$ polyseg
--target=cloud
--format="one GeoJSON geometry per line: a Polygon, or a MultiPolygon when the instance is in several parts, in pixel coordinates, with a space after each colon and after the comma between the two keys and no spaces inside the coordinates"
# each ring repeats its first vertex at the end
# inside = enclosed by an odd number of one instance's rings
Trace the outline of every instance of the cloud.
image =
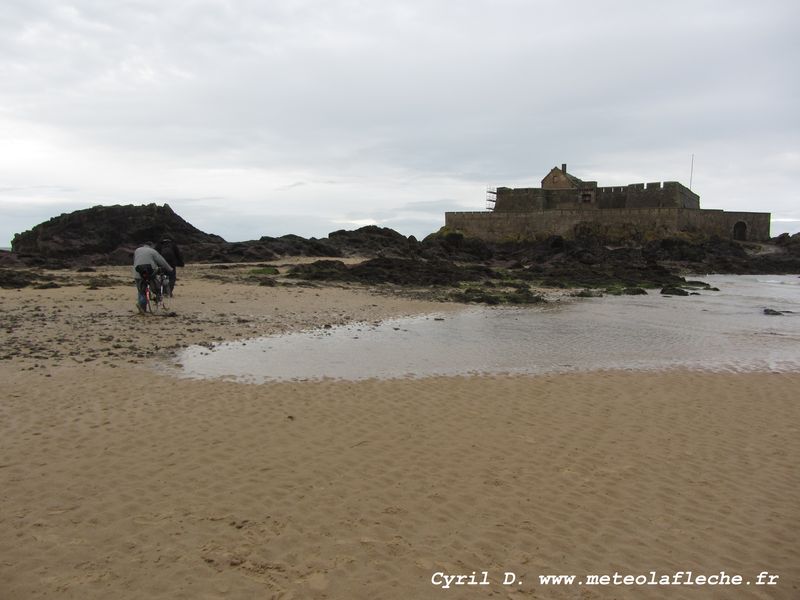
{"type": "MultiPolygon", "coordinates": [[[[696,154],[694,186],[708,206],[787,213],[796,203],[792,181],[798,166],[798,78],[792,76],[800,45],[793,29],[800,18],[800,5],[789,0],[650,3],[622,0],[611,4],[582,1],[467,0],[455,4],[441,0],[367,3],[350,0],[256,1],[163,3],[152,0],[109,4],[93,0],[76,0],[66,5],[38,0],[7,0],[0,23],[0,184],[0,210],[10,211],[21,189],[40,185],[39,197],[76,205],[164,200],[198,220],[231,224],[226,237],[243,240],[253,234],[248,216],[274,216],[273,222],[300,226],[297,215],[315,215],[309,230],[344,219],[419,227],[438,218],[433,209],[468,208],[482,210],[486,185],[536,185],[551,166],[567,162],[575,175],[607,185],[671,179],[688,183],[690,156],[696,154]]],[[[10,236],[4,219],[0,238],[10,236]]]]}
{"type": "Polygon", "coordinates": [[[275,188],[277,192],[278,191],[286,191],[299,187],[306,185],[307,185],[307,182],[299,181],[295,182],[275,188]]]}
{"type": "Polygon", "coordinates": [[[451,199],[442,199],[438,200],[420,201],[409,202],[395,209],[399,212],[430,213],[439,214],[449,211],[465,210],[474,209],[474,207],[471,203],[467,203],[451,199]]]}

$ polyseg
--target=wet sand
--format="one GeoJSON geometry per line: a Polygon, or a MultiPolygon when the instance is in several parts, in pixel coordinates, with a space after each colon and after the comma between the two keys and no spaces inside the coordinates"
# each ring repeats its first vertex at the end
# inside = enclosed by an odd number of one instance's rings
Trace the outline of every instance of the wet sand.
{"type": "Polygon", "coordinates": [[[3,399],[0,403],[0,598],[506,598],[795,598],[800,596],[800,509],[796,500],[800,484],[800,407],[796,399],[800,374],[630,373],[605,372],[531,377],[463,377],[354,382],[328,381],[245,385],[230,382],[179,380],[150,368],[177,345],[233,339],[355,319],[370,320],[458,308],[349,289],[264,287],[201,279],[188,271],[175,300],[176,317],[135,317],[131,287],[0,290],[3,399]],[[541,574],[641,575],[650,573],[740,574],[750,586],[545,586],[538,581],[541,574]],[[440,590],[430,582],[436,572],[470,575],[490,583],[440,590]],[[775,586],[755,585],[761,571],[780,576],[775,586]],[[502,585],[505,571],[516,573],[515,585],[502,585]]]}

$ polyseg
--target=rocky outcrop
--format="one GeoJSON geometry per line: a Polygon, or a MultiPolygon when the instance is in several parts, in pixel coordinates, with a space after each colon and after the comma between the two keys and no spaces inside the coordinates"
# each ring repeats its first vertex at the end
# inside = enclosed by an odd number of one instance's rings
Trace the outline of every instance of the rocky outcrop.
{"type": "Polygon", "coordinates": [[[98,264],[124,265],[130,263],[133,250],[144,241],[157,242],[167,235],[180,246],[187,262],[255,262],[274,259],[283,256],[339,257],[344,255],[406,257],[418,254],[418,242],[412,237],[406,237],[390,229],[370,226],[353,231],[335,231],[324,239],[306,238],[291,234],[278,237],[264,236],[257,240],[228,242],[218,235],[202,232],[177,215],[168,205],[149,204],[138,206],[99,206],[58,216],[14,237],[11,254],[2,262],[52,268],[98,264]]]}
{"type": "Polygon", "coordinates": [[[345,281],[374,284],[379,283],[391,283],[401,285],[438,286],[451,286],[463,281],[475,281],[488,278],[495,275],[492,269],[481,265],[459,266],[450,261],[438,260],[427,260],[415,258],[399,258],[381,257],[367,260],[352,266],[345,265],[342,261],[324,260],[305,265],[299,265],[293,268],[288,277],[308,280],[345,281]]]}
{"type": "Polygon", "coordinates": [[[668,238],[649,242],[642,247],[643,255],[672,269],[688,270],[693,272],[741,274],[776,273],[790,273],[800,271],[800,252],[791,252],[795,248],[800,249],[800,244],[793,245],[792,238],[787,235],[775,239],[783,241],[783,245],[776,243],[765,244],[757,243],[742,243],[716,237],[712,237],[695,241],[677,238],[668,238]]]}
{"type": "Polygon", "coordinates": [[[186,262],[217,263],[256,262],[271,260],[284,256],[338,257],[342,255],[341,251],[323,240],[307,239],[294,235],[287,235],[276,238],[264,236],[257,241],[192,244],[181,248],[186,262]]]}
{"type": "Polygon", "coordinates": [[[800,232],[793,235],[785,233],[770,240],[774,245],[783,249],[788,253],[796,256],[800,256],[800,232]]]}
{"type": "Polygon", "coordinates": [[[345,230],[339,230],[329,233],[325,243],[336,248],[344,256],[380,256],[394,258],[408,258],[419,254],[419,244],[413,236],[407,237],[389,228],[384,228],[376,226],[365,226],[353,231],[345,230]]]}
{"type": "Polygon", "coordinates": [[[443,231],[427,236],[422,242],[420,246],[421,255],[427,258],[447,259],[462,262],[478,262],[490,260],[495,255],[495,251],[490,245],[483,241],[475,238],[467,238],[461,232],[443,231]]]}
{"type": "Polygon", "coordinates": [[[28,231],[15,235],[12,241],[12,251],[27,262],[44,264],[61,261],[104,262],[112,264],[121,264],[129,262],[132,249],[146,241],[157,242],[166,235],[182,246],[197,244],[219,244],[225,242],[220,236],[204,233],[181,218],[167,205],[150,204],[143,206],[125,205],[99,206],[60,215],[36,226],[28,231]]]}

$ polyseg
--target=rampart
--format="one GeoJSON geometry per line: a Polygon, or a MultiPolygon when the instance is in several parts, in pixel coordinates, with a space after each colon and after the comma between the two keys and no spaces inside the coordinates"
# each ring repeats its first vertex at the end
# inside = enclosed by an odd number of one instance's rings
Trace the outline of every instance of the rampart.
{"type": "Polygon", "coordinates": [[[699,197],[690,190],[677,182],[653,182],[645,184],[641,183],[614,187],[598,187],[595,192],[596,206],[603,209],[612,208],[699,208],[699,197]]]}
{"type": "MultiPolygon", "coordinates": [[[[631,229],[643,235],[654,237],[666,237],[677,232],[688,232],[744,240],[768,240],[770,235],[770,213],[736,212],[690,208],[607,208],[603,210],[569,209],[544,209],[520,211],[462,212],[448,212],[445,216],[445,227],[463,232],[467,236],[495,242],[539,238],[551,235],[560,235],[566,238],[574,237],[576,226],[585,222],[612,231],[631,229]]],[[[608,190],[609,197],[613,197],[615,188],[598,188],[608,190]]]]}
{"type": "Polygon", "coordinates": [[[585,182],[579,187],[570,189],[514,188],[501,187],[496,190],[495,212],[527,212],[540,210],[565,209],[578,209],[582,210],[624,208],[699,208],[699,196],[678,182],[657,182],[632,184],[625,186],[597,187],[595,182],[585,182]]]}

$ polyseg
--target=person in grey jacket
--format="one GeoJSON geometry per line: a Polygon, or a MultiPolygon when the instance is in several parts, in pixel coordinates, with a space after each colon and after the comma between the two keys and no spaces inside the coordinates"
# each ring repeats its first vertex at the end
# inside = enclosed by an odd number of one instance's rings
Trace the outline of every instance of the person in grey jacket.
{"type": "Polygon", "coordinates": [[[136,305],[139,312],[143,314],[146,308],[145,286],[151,280],[158,268],[161,268],[168,273],[172,273],[173,269],[164,258],[152,246],[152,242],[146,242],[135,250],[133,262],[134,276],[138,295],[136,305]]]}

